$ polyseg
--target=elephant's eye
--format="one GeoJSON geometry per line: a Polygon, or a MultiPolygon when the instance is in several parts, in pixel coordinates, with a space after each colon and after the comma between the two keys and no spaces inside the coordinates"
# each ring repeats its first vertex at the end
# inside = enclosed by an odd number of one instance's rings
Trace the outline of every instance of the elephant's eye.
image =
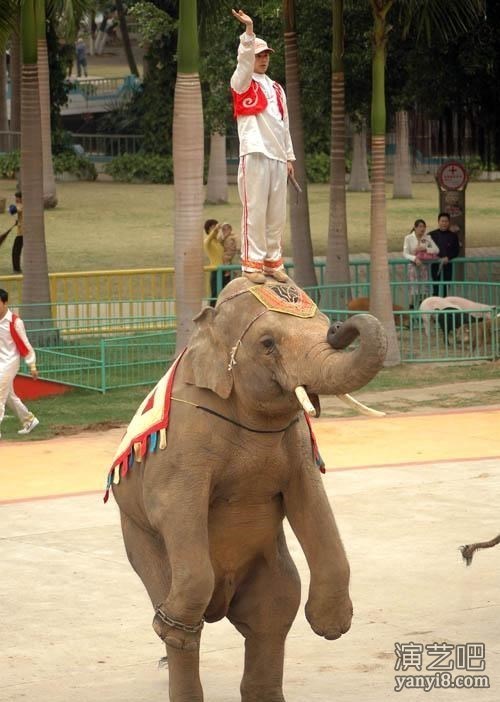
{"type": "Polygon", "coordinates": [[[273,338],[269,336],[265,336],[261,341],[262,346],[266,349],[266,353],[271,353],[275,348],[275,342],[273,338]]]}

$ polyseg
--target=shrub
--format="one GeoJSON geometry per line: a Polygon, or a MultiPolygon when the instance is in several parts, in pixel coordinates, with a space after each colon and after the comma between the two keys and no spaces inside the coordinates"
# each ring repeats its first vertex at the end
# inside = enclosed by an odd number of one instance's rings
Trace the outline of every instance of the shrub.
{"type": "Polygon", "coordinates": [[[473,156],[464,160],[464,165],[467,171],[470,178],[473,179],[478,177],[482,171],[487,170],[487,169],[481,160],[479,156],[473,156]]]}
{"type": "Polygon", "coordinates": [[[64,172],[70,173],[76,176],[81,180],[95,181],[97,177],[97,172],[94,164],[86,157],[70,152],[65,151],[54,156],[53,161],[55,174],[60,174],[64,172]]]}
{"type": "Polygon", "coordinates": [[[0,178],[14,179],[16,175],[20,168],[20,151],[11,151],[13,152],[2,154],[0,156],[0,178]]]}
{"type": "Polygon", "coordinates": [[[106,173],[112,176],[114,180],[121,182],[132,182],[137,181],[153,183],[163,183],[168,184],[173,182],[173,165],[171,156],[164,156],[156,154],[150,154],[138,153],[136,154],[124,154],[113,159],[105,168],[106,173]]]}
{"type": "Polygon", "coordinates": [[[329,154],[323,153],[315,153],[306,156],[306,174],[309,183],[322,183],[329,182],[330,178],[330,159],[329,154]]]}
{"type": "MultiPolygon", "coordinates": [[[[72,152],[64,152],[53,156],[54,173],[59,174],[66,172],[71,173],[82,180],[96,180],[97,174],[94,164],[87,158],[77,155],[72,152]]],[[[0,178],[15,178],[20,168],[20,153],[16,151],[6,154],[0,155],[0,178]]]]}

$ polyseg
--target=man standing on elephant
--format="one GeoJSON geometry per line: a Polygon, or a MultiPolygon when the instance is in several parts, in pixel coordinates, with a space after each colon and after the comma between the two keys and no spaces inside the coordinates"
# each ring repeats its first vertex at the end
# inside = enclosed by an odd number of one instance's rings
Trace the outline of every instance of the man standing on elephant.
{"type": "Polygon", "coordinates": [[[270,275],[280,282],[287,282],[282,256],[282,239],[284,235],[286,215],[287,177],[294,174],[293,163],[295,159],[289,130],[288,115],[285,92],[281,86],[266,75],[269,65],[270,55],[273,51],[264,40],[254,36],[252,19],[241,10],[232,9],[233,16],[245,26],[245,31],[240,37],[237,67],[231,79],[234,113],[237,120],[240,148],[240,159],[238,175],[238,187],[243,209],[241,233],[242,267],[245,276],[255,283],[266,283],[265,274],[270,275]]]}

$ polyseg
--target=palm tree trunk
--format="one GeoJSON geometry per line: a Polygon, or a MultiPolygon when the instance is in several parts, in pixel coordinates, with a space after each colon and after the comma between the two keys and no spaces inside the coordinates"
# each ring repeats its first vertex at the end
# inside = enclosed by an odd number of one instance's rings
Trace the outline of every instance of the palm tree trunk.
{"type": "Polygon", "coordinates": [[[11,39],[11,60],[10,64],[11,80],[11,102],[10,125],[10,130],[14,132],[21,132],[21,47],[20,36],[17,32],[13,32],[11,39]]]}
{"type": "Polygon", "coordinates": [[[216,204],[228,202],[228,188],[227,173],[226,150],[226,135],[217,132],[213,132],[210,137],[210,148],[209,163],[207,183],[207,194],[206,199],[208,203],[216,204]]]}
{"type": "MultiPolygon", "coordinates": [[[[24,316],[29,321],[50,319],[50,304],[44,305],[39,303],[50,303],[50,295],[44,225],[42,151],[41,123],[35,14],[43,11],[43,3],[36,0],[24,0],[21,17],[23,58],[21,99],[22,105],[21,116],[21,166],[23,177],[23,234],[24,238],[23,259],[23,304],[32,306],[24,310],[24,316]]],[[[33,341],[38,345],[40,341],[33,341]]]]}
{"type": "Polygon", "coordinates": [[[366,121],[363,119],[360,126],[356,126],[353,134],[352,163],[349,184],[347,189],[351,192],[366,192],[370,190],[370,184],[367,159],[367,144],[366,121]]]}
{"type": "MultiPolygon", "coordinates": [[[[326,263],[326,283],[343,283],[347,285],[350,281],[349,254],[347,232],[345,160],[345,88],[343,55],[344,51],[343,0],[333,0],[333,34],[331,104],[332,108],[331,123],[331,138],[330,161],[331,165],[329,226],[326,263]]],[[[340,304],[347,306],[347,289],[341,297],[340,304]]]]}
{"type": "Polygon", "coordinates": [[[289,210],[292,247],[294,263],[294,272],[293,277],[300,287],[317,285],[314,263],[310,224],[307,181],[305,167],[305,154],[303,124],[300,97],[300,73],[297,41],[295,11],[295,0],[284,0],[283,4],[285,23],[285,65],[290,134],[292,139],[296,160],[294,166],[296,179],[303,191],[299,193],[290,187],[289,210]]]}
{"type": "Polygon", "coordinates": [[[393,198],[412,198],[412,186],[410,162],[409,137],[409,127],[408,112],[405,110],[396,111],[396,150],[394,170],[393,198]]]}
{"type": "Polygon", "coordinates": [[[204,140],[201,89],[198,70],[197,0],[180,0],[178,39],[178,70],[174,96],[173,143],[175,206],[174,244],[177,334],[177,350],[185,347],[192,329],[192,320],[200,311],[204,290],[202,231],[203,213],[203,184],[204,140]]]}
{"type": "MultiPolygon", "coordinates": [[[[7,107],[6,92],[7,83],[6,68],[6,55],[5,50],[1,49],[0,52],[0,132],[6,132],[8,129],[7,107]]],[[[0,151],[5,151],[7,146],[7,139],[3,134],[0,138],[0,151]]]]}
{"type": "Polygon", "coordinates": [[[131,45],[130,37],[122,0],[116,0],[116,7],[120,26],[120,30],[124,49],[131,74],[139,77],[139,73],[131,45]]]}
{"type": "Polygon", "coordinates": [[[385,365],[390,366],[400,363],[400,352],[392,308],[392,299],[390,285],[386,223],[385,163],[386,123],[385,88],[385,66],[387,35],[386,16],[392,4],[392,0],[370,0],[374,17],[374,50],[372,68],[372,107],[371,124],[372,138],[371,240],[370,293],[370,311],[384,325],[388,338],[388,347],[385,365]]]}
{"type": "Polygon", "coordinates": [[[52,155],[51,132],[50,95],[50,81],[47,46],[45,35],[45,17],[43,23],[39,29],[37,44],[38,52],[38,75],[40,94],[41,131],[42,139],[43,169],[43,193],[44,209],[50,209],[55,208],[57,204],[57,197],[52,155]],[[40,37],[40,31],[44,33],[40,37]]]}

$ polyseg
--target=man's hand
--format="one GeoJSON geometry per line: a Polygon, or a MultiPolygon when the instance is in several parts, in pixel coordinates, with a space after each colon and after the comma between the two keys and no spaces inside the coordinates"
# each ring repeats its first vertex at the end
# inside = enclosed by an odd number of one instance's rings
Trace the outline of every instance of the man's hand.
{"type": "Polygon", "coordinates": [[[449,262],[449,261],[448,257],[443,257],[441,260],[442,263],[444,264],[448,264],[449,262]]]}
{"type": "Polygon", "coordinates": [[[248,34],[253,34],[253,21],[251,17],[250,17],[241,10],[235,11],[237,10],[232,9],[232,15],[242,23],[246,26],[246,30],[248,34]]]}
{"type": "Polygon", "coordinates": [[[30,368],[30,375],[31,375],[33,379],[37,379],[39,376],[38,371],[35,365],[31,365],[30,368]]]}
{"type": "Polygon", "coordinates": [[[415,264],[417,267],[422,265],[422,261],[417,257],[415,259],[415,264]]]}
{"type": "Polygon", "coordinates": [[[293,177],[294,177],[294,169],[293,162],[291,161],[287,161],[287,175],[293,177]]]}

